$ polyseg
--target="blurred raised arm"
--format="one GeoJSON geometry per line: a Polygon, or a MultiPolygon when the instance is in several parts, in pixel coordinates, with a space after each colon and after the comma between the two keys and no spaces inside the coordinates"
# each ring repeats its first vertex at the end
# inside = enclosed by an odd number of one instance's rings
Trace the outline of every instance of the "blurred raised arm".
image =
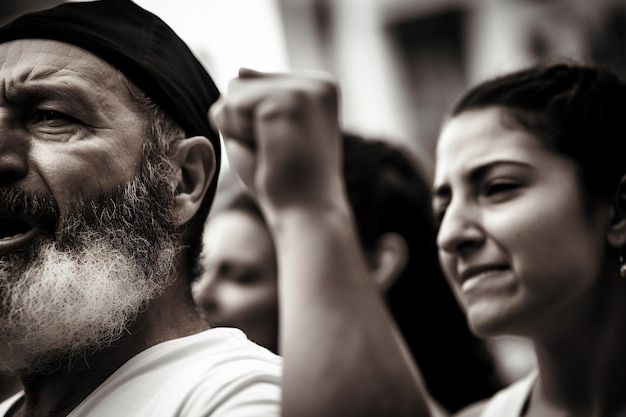
{"type": "Polygon", "coordinates": [[[326,416],[429,416],[428,397],[418,372],[369,274],[360,248],[342,178],[338,88],[332,80],[324,75],[307,73],[271,74],[242,70],[237,78],[231,82],[225,95],[210,111],[211,122],[221,131],[231,164],[260,205],[267,219],[276,245],[279,276],[281,331],[280,349],[284,357],[283,415],[287,417],[326,416]]]}

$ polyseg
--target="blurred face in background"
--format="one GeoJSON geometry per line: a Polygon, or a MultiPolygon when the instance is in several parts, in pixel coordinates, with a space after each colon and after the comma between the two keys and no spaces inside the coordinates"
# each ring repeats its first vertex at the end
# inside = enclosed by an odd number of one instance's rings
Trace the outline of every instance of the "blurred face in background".
{"type": "Polygon", "coordinates": [[[277,271],[273,241],[263,221],[252,214],[239,210],[226,210],[210,218],[204,237],[203,275],[195,285],[194,292],[197,301],[213,327],[235,327],[244,331],[251,340],[275,352],[277,351],[278,329],[278,308],[277,271]]]}

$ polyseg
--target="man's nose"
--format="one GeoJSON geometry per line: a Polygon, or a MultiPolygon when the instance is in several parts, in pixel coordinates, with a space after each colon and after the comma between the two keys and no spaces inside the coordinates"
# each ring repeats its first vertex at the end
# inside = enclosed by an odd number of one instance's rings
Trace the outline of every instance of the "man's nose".
{"type": "Polygon", "coordinates": [[[28,161],[29,145],[28,141],[18,135],[13,133],[10,129],[5,129],[0,123],[0,185],[16,182],[25,177],[28,170],[28,161]]]}

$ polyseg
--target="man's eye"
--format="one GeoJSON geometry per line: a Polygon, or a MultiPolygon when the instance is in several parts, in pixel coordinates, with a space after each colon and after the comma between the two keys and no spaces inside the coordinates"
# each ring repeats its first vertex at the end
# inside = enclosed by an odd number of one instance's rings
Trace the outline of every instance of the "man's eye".
{"type": "Polygon", "coordinates": [[[35,109],[25,115],[24,127],[38,139],[49,141],[64,142],[80,140],[85,137],[85,131],[84,126],[78,119],[60,111],[49,109],[35,109]]]}
{"type": "Polygon", "coordinates": [[[69,122],[74,122],[76,119],[64,113],[54,110],[37,110],[31,118],[31,121],[35,123],[41,123],[41,122],[53,125],[57,123],[61,124],[69,122]]]}

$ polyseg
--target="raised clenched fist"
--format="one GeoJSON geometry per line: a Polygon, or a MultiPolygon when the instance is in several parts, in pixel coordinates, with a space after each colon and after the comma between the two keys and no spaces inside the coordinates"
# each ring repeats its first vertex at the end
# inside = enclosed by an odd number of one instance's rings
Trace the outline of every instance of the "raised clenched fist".
{"type": "Polygon", "coordinates": [[[270,218],[286,210],[299,209],[322,209],[341,197],[343,186],[341,170],[341,136],[339,122],[339,103],[337,86],[329,77],[319,73],[261,73],[248,70],[241,70],[238,77],[230,82],[226,94],[211,108],[210,118],[214,126],[218,128],[223,136],[231,165],[257,199],[270,218]]]}

